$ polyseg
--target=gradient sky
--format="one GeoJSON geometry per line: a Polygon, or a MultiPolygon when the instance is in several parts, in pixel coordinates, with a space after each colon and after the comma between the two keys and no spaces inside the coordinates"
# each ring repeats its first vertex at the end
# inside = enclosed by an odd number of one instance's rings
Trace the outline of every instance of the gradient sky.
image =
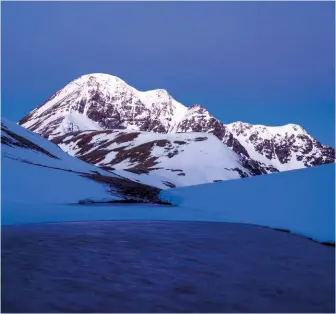
{"type": "Polygon", "coordinates": [[[335,88],[334,69],[334,2],[193,2],[135,3],[99,2],[36,2],[32,3],[16,2],[2,2],[2,115],[16,121],[44,101],[54,92],[82,74],[101,72],[116,75],[140,90],[164,88],[176,99],[188,106],[197,103],[203,105],[216,117],[226,123],[237,121],[269,125],[300,124],[310,133],[323,143],[334,146],[335,140],[334,125],[335,114],[334,103],[335,88]]]}

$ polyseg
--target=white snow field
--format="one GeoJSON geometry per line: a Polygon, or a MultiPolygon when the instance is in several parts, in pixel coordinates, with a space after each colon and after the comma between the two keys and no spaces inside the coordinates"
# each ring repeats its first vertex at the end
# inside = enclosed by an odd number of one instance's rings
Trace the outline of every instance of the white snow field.
{"type": "Polygon", "coordinates": [[[1,199],[3,207],[12,206],[9,204],[20,204],[25,207],[28,204],[58,204],[76,202],[80,200],[89,198],[102,201],[107,200],[117,200],[123,198],[116,193],[113,196],[109,191],[108,187],[83,177],[76,172],[89,173],[93,171],[98,171],[103,174],[113,175],[73,157],[63,152],[59,147],[38,135],[19,126],[5,119],[2,119],[2,124],[4,128],[2,136],[3,140],[8,139],[18,144],[1,145],[2,165],[1,169],[2,189],[2,195],[1,199]],[[43,151],[20,146],[22,144],[14,138],[18,135],[36,145],[37,149],[43,149],[43,151]]]}
{"type": "Polygon", "coordinates": [[[40,204],[38,203],[51,204],[76,202],[82,199],[90,198],[103,200],[112,198],[103,185],[99,185],[92,181],[70,172],[55,170],[55,169],[40,167],[7,158],[2,158],[2,203],[21,203],[23,207],[26,203],[40,204]]]}
{"type": "Polygon", "coordinates": [[[274,228],[284,229],[297,234],[322,242],[335,242],[335,164],[330,164],[316,167],[250,178],[242,180],[236,180],[165,190],[159,194],[162,199],[182,208],[201,213],[206,213],[215,221],[219,221],[254,224],[274,228]]]}
{"type": "Polygon", "coordinates": [[[313,239],[320,242],[335,242],[334,181],[334,169],[331,164],[314,168],[248,179],[222,182],[161,191],[161,199],[169,201],[178,206],[138,205],[80,205],[50,204],[38,202],[32,203],[9,203],[4,202],[2,209],[2,225],[47,222],[129,220],[154,220],[228,222],[252,224],[273,228],[289,230],[293,233],[313,239]]]}

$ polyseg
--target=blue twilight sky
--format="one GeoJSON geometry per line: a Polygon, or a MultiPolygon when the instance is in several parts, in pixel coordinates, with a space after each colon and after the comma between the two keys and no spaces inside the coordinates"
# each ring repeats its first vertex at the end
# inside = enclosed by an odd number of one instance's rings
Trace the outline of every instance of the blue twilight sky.
{"type": "Polygon", "coordinates": [[[118,76],[139,90],[166,88],[174,98],[188,106],[197,103],[203,105],[216,117],[226,123],[238,120],[255,124],[278,125],[293,123],[301,124],[322,142],[334,146],[334,120],[335,116],[334,101],[335,88],[334,75],[335,68],[334,59],[334,3],[330,2],[168,2],[161,3],[100,2],[31,2],[2,2],[2,115],[12,120],[17,120],[43,102],[54,92],[70,81],[84,74],[96,72],[109,73],[118,76]]]}

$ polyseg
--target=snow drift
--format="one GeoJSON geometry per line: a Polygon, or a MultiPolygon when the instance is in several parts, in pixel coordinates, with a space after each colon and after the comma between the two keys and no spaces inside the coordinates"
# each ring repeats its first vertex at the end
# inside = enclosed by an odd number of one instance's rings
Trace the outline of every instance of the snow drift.
{"type": "Polygon", "coordinates": [[[313,239],[322,242],[335,242],[335,213],[334,209],[335,199],[335,170],[334,165],[324,165],[318,167],[251,178],[187,187],[165,190],[160,193],[162,199],[184,208],[191,209],[195,211],[206,211],[213,221],[219,221],[254,224],[274,228],[284,229],[313,239]]]}

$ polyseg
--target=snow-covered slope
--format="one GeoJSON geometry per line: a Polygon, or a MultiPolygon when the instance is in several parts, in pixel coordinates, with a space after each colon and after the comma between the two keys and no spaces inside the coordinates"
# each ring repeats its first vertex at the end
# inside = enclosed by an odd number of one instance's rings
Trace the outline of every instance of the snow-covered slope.
{"type": "Polygon", "coordinates": [[[335,169],[334,165],[323,165],[307,169],[280,173],[241,180],[237,180],[166,190],[160,193],[162,199],[168,201],[185,209],[194,210],[196,214],[200,211],[209,216],[215,221],[253,224],[275,228],[285,229],[321,242],[335,242],[335,169]]]}
{"type": "Polygon", "coordinates": [[[34,133],[27,130],[3,118],[1,123],[2,183],[2,202],[9,203],[23,202],[28,203],[56,203],[77,202],[82,200],[101,201],[107,201],[120,200],[128,198],[141,199],[136,193],[128,194],[127,190],[132,188],[133,192],[138,191],[145,197],[148,190],[148,197],[152,196],[152,200],[155,199],[156,189],[122,178],[117,175],[94,166],[71,156],[62,151],[58,146],[34,133]]]}
{"type": "Polygon", "coordinates": [[[163,188],[190,185],[251,176],[251,172],[243,166],[244,162],[240,156],[221,143],[213,134],[199,133],[160,134],[148,132],[136,132],[124,130],[111,130],[109,131],[89,131],[69,133],[53,139],[54,143],[58,144],[64,151],[85,161],[126,177],[132,178],[144,183],[163,188]]]}
{"type": "Polygon", "coordinates": [[[214,134],[221,142],[243,158],[246,167],[255,175],[300,168],[335,162],[335,149],[320,144],[299,126],[293,125],[287,125],[280,127],[255,126],[238,122],[226,125],[214,117],[204,108],[199,105],[187,107],[178,102],[165,90],[161,89],[143,92],[137,90],[119,78],[108,74],[89,74],[76,79],[54,94],[44,103],[20,120],[21,125],[49,139],[64,135],[70,132],[92,130],[129,129],[127,130],[161,133],[169,133],[204,132],[214,134]]]}

